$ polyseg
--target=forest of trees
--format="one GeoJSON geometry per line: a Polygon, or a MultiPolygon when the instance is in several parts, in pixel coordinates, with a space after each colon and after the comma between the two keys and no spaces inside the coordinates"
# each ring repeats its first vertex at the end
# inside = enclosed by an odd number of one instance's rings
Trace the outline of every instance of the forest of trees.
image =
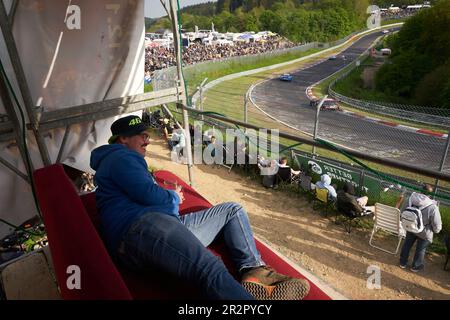
{"type": "MultiPolygon", "coordinates": [[[[192,31],[196,25],[201,29],[210,29],[213,22],[218,32],[233,32],[270,30],[298,43],[317,41],[327,42],[341,38],[355,31],[365,28],[368,16],[366,12],[369,5],[374,4],[380,7],[400,6],[423,3],[423,0],[219,0],[214,2],[187,7],[182,10],[181,19],[183,30],[192,31]]],[[[400,32],[388,39],[393,53],[389,62],[382,67],[376,77],[376,88],[394,99],[399,97],[420,105],[438,106],[450,108],[450,0],[436,0],[431,2],[433,8],[421,12],[408,20],[400,32]]],[[[167,18],[161,18],[151,26],[153,31],[162,28],[171,28],[167,18]]]]}
{"type": "MultiPolygon", "coordinates": [[[[321,41],[330,41],[357,30],[363,29],[368,16],[366,12],[368,6],[374,4],[380,7],[403,6],[412,4],[423,3],[423,0],[220,0],[184,7],[181,11],[181,19],[184,30],[192,31],[195,25],[202,29],[209,29],[212,22],[220,32],[232,32],[272,30],[296,42],[321,41]]],[[[170,28],[170,23],[166,16],[151,24],[151,31],[170,28]]],[[[432,4],[437,0],[430,0],[432,4]]]]}
{"type": "Polygon", "coordinates": [[[208,2],[184,7],[181,10],[182,13],[201,16],[212,16],[216,14],[217,10],[217,2],[211,1],[208,2]]]}
{"type": "MultiPolygon", "coordinates": [[[[300,43],[315,41],[330,41],[338,39],[365,27],[368,16],[366,12],[369,5],[374,4],[381,7],[398,6],[409,4],[423,3],[423,0],[219,0],[215,2],[210,2],[186,7],[182,9],[181,20],[183,29],[193,32],[195,25],[202,29],[211,29],[211,22],[215,24],[215,29],[221,32],[263,31],[268,30],[278,33],[295,42],[300,43]]],[[[163,18],[151,26],[151,31],[163,28],[170,28],[170,24],[167,18],[163,18]]]]}
{"type": "Polygon", "coordinates": [[[399,33],[390,37],[388,43],[392,50],[392,55],[389,60],[378,72],[376,78],[376,88],[388,95],[394,97],[402,97],[418,105],[450,108],[450,0],[440,0],[430,9],[422,11],[407,21],[399,33]]]}

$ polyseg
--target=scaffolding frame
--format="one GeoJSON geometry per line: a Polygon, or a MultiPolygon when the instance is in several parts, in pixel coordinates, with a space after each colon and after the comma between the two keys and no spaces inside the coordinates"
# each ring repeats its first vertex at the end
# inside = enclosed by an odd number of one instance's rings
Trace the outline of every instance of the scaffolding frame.
{"type": "MultiPolygon", "coordinates": [[[[8,14],[4,1],[0,0],[0,28],[5,41],[6,47],[19,87],[19,92],[23,99],[26,116],[28,120],[25,130],[32,133],[37,142],[38,150],[44,166],[51,165],[49,153],[44,140],[44,134],[52,129],[63,128],[65,131],[56,162],[60,162],[63,151],[72,125],[80,123],[105,119],[119,115],[142,110],[152,107],[172,103],[177,103],[183,105],[183,124],[186,134],[188,154],[192,154],[189,133],[188,113],[185,107],[187,101],[182,70],[180,33],[177,14],[178,6],[176,0],[168,0],[169,6],[162,4],[168,13],[171,20],[174,39],[178,76],[175,87],[159,91],[122,97],[50,111],[46,111],[33,105],[31,96],[17,49],[12,30],[18,0],[13,0],[8,14]]],[[[27,166],[27,173],[22,172],[4,158],[0,157],[0,163],[30,183],[34,168],[27,157],[26,148],[23,142],[26,137],[22,132],[21,122],[18,116],[17,110],[21,106],[16,106],[7,84],[7,79],[0,74],[0,95],[8,117],[0,118],[0,142],[13,141],[18,147],[24,164],[28,162],[32,166],[27,166]]],[[[192,185],[192,155],[188,159],[188,167],[190,184],[192,185]]]]}

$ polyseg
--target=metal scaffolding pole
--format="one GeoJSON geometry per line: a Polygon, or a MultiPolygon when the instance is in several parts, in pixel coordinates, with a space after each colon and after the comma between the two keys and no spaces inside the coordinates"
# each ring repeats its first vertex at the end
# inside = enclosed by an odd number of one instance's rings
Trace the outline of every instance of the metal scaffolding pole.
{"type": "Polygon", "coordinates": [[[9,22],[10,26],[12,26],[14,21],[15,13],[17,8],[18,2],[18,0],[12,0],[11,6],[9,14],[9,22]]]}
{"type": "MultiPolygon", "coordinates": [[[[177,5],[177,0],[170,0],[170,13],[173,32],[173,37],[174,45],[176,56],[177,63],[178,81],[177,87],[183,88],[184,82],[184,79],[182,71],[181,41],[180,36],[178,24],[177,5]]],[[[187,92],[183,89],[183,94],[181,94],[179,102],[181,104],[185,134],[186,141],[187,161],[189,180],[191,187],[193,184],[193,169],[192,171],[193,164],[191,143],[189,126],[188,113],[186,108],[187,96],[187,92]]]]}
{"type": "Polygon", "coordinates": [[[13,35],[11,25],[9,24],[10,18],[7,14],[5,6],[3,1],[0,1],[0,25],[10,59],[16,76],[25,106],[26,111],[31,125],[31,128],[35,137],[40,153],[44,165],[48,165],[51,163],[49,154],[43,138],[39,132],[38,127],[39,124],[34,109],[34,107],[29,89],[24,72],[20,59],[13,35]]]}
{"type": "MultiPolygon", "coordinates": [[[[442,172],[444,168],[448,153],[450,144],[450,129],[449,129],[445,148],[442,159],[440,164],[439,171],[442,172]]],[[[439,183],[439,179],[436,179],[435,182],[434,191],[434,195],[436,195],[438,191],[439,183]]]]}
{"type": "MultiPolygon", "coordinates": [[[[319,114],[322,106],[325,100],[328,96],[329,95],[325,95],[316,106],[315,123],[313,137],[315,139],[317,139],[318,128],[319,122],[319,114]]],[[[313,146],[312,151],[312,152],[315,157],[316,153],[316,146],[313,146]]]]}
{"type": "MultiPolygon", "coordinates": [[[[27,170],[28,177],[24,180],[30,181],[29,177],[31,177],[33,168],[33,164],[28,161],[28,157],[26,153],[26,148],[25,141],[26,137],[22,135],[21,129],[26,123],[21,124],[21,123],[17,117],[13,102],[10,97],[8,87],[6,83],[6,80],[1,73],[0,76],[0,97],[3,102],[3,104],[8,115],[9,121],[13,123],[12,129],[14,133],[14,139],[16,143],[20,153],[23,161],[27,170]],[[29,162],[29,166],[25,165],[29,162]]],[[[6,161],[2,161],[3,164],[23,178],[24,178],[24,174],[16,168],[10,164],[8,166],[6,161]],[[11,166],[14,168],[12,170],[11,166]]]]}

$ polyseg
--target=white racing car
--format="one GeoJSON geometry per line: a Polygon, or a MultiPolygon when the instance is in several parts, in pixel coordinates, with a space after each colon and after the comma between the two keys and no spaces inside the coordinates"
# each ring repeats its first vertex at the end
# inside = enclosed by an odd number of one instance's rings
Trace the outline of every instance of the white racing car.
{"type": "MultiPolygon", "coordinates": [[[[327,98],[324,102],[321,107],[321,110],[325,110],[340,111],[341,109],[338,102],[335,100],[331,98],[327,98]]],[[[321,99],[310,100],[310,106],[315,107],[320,103],[321,99]]]]}

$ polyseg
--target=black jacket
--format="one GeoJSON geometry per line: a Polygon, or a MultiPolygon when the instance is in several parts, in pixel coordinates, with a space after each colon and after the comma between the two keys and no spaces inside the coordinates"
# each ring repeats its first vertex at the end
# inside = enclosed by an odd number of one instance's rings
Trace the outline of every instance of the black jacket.
{"type": "Polygon", "coordinates": [[[357,201],[355,196],[345,192],[343,190],[339,190],[337,193],[337,200],[336,205],[339,212],[347,216],[352,217],[361,216],[361,214],[364,210],[359,204],[357,201]]]}

